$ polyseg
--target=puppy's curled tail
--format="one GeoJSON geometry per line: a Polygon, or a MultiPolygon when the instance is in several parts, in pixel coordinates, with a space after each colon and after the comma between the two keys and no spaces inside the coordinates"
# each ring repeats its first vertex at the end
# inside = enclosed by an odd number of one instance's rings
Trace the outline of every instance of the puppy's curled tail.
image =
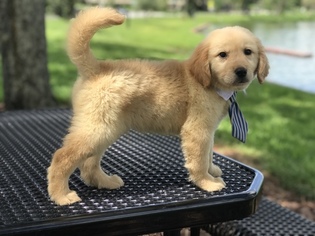
{"type": "Polygon", "coordinates": [[[106,28],[110,27],[114,25],[119,25],[123,23],[125,19],[124,15],[120,14],[115,10],[111,8],[103,8],[95,7],[80,12],[76,17],[76,18],[72,20],[68,34],[67,43],[67,51],[68,55],[71,60],[77,67],[80,74],[85,78],[94,75],[98,73],[100,69],[100,65],[98,61],[91,52],[89,44],[92,37],[98,30],[102,28],[106,28]]]}

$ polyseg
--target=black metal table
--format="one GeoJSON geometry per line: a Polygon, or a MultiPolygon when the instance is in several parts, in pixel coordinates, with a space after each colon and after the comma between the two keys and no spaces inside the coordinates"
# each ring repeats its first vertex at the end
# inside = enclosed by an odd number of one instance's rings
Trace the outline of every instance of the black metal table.
{"type": "Polygon", "coordinates": [[[71,111],[66,109],[53,109],[51,110],[21,111],[0,113],[0,235],[22,234],[27,235],[55,235],[59,233],[63,235],[133,235],[177,229],[184,227],[194,227],[207,224],[243,218],[249,216],[255,212],[261,195],[261,189],[263,177],[260,172],[222,155],[214,154],[214,162],[220,166],[224,173],[223,178],[228,186],[221,191],[210,193],[204,191],[195,186],[187,180],[188,175],[183,165],[183,158],[180,146],[180,140],[176,137],[170,137],[148,134],[142,134],[132,131],[123,136],[106,151],[102,162],[102,166],[106,172],[120,175],[126,184],[119,190],[98,189],[87,186],[81,181],[78,170],[70,177],[70,188],[76,190],[83,201],[69,206],[58,206],[49,200],[47,192],[46,170],[49,165],[53,152],[59,147],[68,127],[71,116],[71,111]]]}

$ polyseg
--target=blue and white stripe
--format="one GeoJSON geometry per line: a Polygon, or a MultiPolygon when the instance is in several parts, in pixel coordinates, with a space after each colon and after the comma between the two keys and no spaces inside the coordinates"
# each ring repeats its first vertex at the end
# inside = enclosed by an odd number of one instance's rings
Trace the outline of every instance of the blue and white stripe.
{"type": "Polygon", "coordinates": [[[230,100],[231,104],[229,108],[229,114],[232,126],[232,136],[238,139],[242,142],[245,143],[248,131],[248,125],[241,111],[240,110],[238,105],[236,101],[236,92],[234,92],[232,96],[231,96],[229,100],[230,100]]]}

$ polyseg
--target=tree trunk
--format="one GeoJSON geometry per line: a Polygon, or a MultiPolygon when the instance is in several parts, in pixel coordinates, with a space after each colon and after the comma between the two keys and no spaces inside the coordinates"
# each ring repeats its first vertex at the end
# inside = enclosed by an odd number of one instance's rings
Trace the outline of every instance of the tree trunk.
{"type": "Polygon", "coordinates": [[[48,0],[47,3],[52,12],[57,15],[64,18],[70,18],[74,17],[75,13],[75,7],[74,9],[75,1],[77,0],[48,0]]]}
{"type": "Polygon", "coordinates": [[[1,0],[0,6],[2,26],[1,32],[3,73],[4,91],[4,99],[6,110],[21,109],[29,109],[55,106],[55,102],[51,90],[49,83],[49,74],[47,66],[46,38],[45,35],[45,0],[1,0]]]}
{"type": "Polygon", "coordinates": [[[193,17],[195,13],[196,8],[195,1],[196,0],[186,0],[186,4],[187,12],[189,16],[189,17],[193,17]]]}

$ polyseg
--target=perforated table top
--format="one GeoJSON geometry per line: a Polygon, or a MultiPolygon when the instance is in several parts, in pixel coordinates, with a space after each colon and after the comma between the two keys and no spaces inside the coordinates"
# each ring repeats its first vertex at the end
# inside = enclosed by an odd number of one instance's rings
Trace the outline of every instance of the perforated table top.
{"type": "Polygon", "coordinates": [[[77,170],[70,178],[70,188],[77,191],[82,201],[69,206],[58,206],[49,200],[47,190],[46,170],[50,163],[51,157],[55,150],[60,147],[63,138],[67,131],[71,117],[71,111],[66,109],[51,109],[53,110],[21,111],[0,113],[0,235],[20,234],[29,235],[55,235],[60,232],[64,235],[125,235],[147,233],[243,218],[255,213],[260,195],[263,178],[262,174],[256,170],[218,154],[214,154],[214,162],[221,167],[227,187],[221,191],[210,193],[203,191],[188,181],[188,176],[184,166],[184,161],[180,146],[180,140],[176,137],[172,137],[138,133],[133,130],[123,136],[108,149],[103,156],[102,167],[107,173],[120,175],[126,184],[118,190],[98,189],[86,186],[82,181],[77,170]]]}

